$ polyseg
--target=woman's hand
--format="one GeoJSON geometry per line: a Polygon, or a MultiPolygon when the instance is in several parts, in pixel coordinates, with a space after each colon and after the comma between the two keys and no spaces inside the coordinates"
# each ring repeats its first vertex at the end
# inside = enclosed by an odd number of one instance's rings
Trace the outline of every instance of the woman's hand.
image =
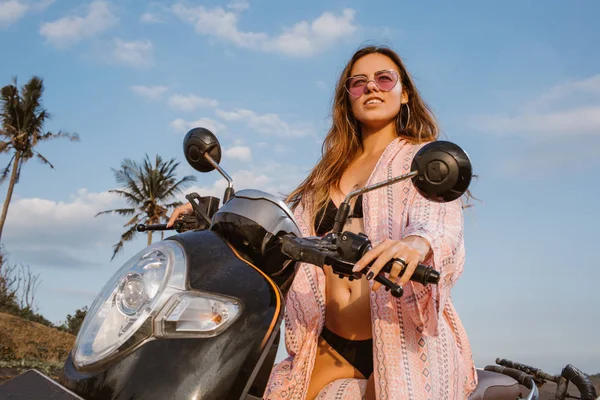
{"type": "MultiPolygon", "coordinates": [[[[389,280],[403,286],[409,281],[419,263],[425,260],[431,249],[429,242],[424,238],[417,236],[410,236],[400,240],[394,240],[388,239],[378,245],[366,253],[354,266],[353,272],[361,271],[374,260],[376,260],[368,270],[366,278],[371,279],[379,273],[386,263],[393,259],[403,260],[405,265],[400,261],[393,263],[389,276],[389,280]],[[397,281],[401,275],[400,282],[397,281]]],[[[382,285],[378,282],[374,282],[372,289],[377,290],[382,285]]]]}
{"type": "Polygon", "coordinates": [[[193,213],[193,208],[191,203],[187,202],[175,208],[167,224],[167,228],[168,228],[172,227],[174,223],[180,215],[189,214],[193,213]]]}

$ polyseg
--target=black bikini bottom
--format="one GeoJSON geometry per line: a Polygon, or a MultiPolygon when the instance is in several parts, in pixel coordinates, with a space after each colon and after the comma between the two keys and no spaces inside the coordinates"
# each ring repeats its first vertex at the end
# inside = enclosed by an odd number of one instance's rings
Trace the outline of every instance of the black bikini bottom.
{"type": "Polygon", "coordinates": [[[352,365],[363,374],[367,380],[373,372],[373,352],[372,347],[373,343],[373,339],[359,340],[350,340],[339,336],[329,330],[324,326],[320,336],[334,349],[341,355],[352,365]]]}

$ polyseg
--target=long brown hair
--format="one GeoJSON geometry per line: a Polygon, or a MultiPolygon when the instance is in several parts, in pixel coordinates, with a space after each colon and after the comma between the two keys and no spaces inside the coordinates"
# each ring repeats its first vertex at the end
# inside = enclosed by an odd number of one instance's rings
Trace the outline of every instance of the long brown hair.
{"type": "Polygon", "coordinates": [[[329,198],[331,189],[338,187],[343,173],[354,159],[362,146],[362,137],[359,123],[352,114],[349,96],[344,85],[356,61],[366,55],[376,53],[382,54],[390,58],[398,67],[400,74],[400,81],[403,89],[408,96],[408,108],[403,104],[396,118],[396,133],[411,143],[422,143],[436,140],[439,134],[439,130],[434,116],[430,109],[422,99],[411,77],[397,53],[388,47],[382,46],[368,46],[360,49],[353,55],[343,70],[337,83],[332,108],[332,125],[322,145],[322,157],[307,177],[292,193],[288,195],[286,200],[293,210],[303,199],[305,194],[311,193],[311,204],[302,203],[312,217],[313,223],[318,210],[325,206],[329,198]]]}

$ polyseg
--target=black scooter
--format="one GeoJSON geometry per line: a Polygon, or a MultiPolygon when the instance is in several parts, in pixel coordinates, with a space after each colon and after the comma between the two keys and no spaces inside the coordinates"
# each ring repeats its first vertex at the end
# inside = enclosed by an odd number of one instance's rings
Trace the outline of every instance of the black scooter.
{"type": "MultiPolygon", "coordinates": [[[[472,175],[470,160],[463,150],[452,142],[438,141],[425,145],[414,157],[411,172],[350,193],[339,207],[333,230],[323,237],[302,237],[290,209],[278,198],[268,193],[251,189],[234,192],[232,178],[220,167],[221,148],[216,137],[208,129],[196,128],[188,132],[184,140],[184,153],[189,164],[201,173],[217,169],[228,181],[222,206],[219,198],[194,194],[186,196],[195,213],[179,220],[173,225],[178,234],[148,246],[125,263],[106,284],[91,306],[63,369],[59,384],[48,380],[38,373],[29,372],[0,386],[0,397],[5,393],[15,399],[25,398],[25,378],[40,399],[115,399],[254,400],[262,398],[276,356],[284,310],[284,297],[293,279],[296,262],[306,262],[322,267],[327,263],[341,279],[355,279],[361,276],[352,272],[352,267],[372,245],[367,235],[342,231],[350,210],[350,200],[359,194],[409,179],[421,195],[435,202],[455,201],[468,189],[472,175]]],[[[525,399],[539,399],[538,386],[543,380],[554,378],[530,367],[497,359],[499,365],[479,370],[480,384],[469,400],[521,398],[524,384],[525,399]]],[[[584,374],[570,366],[559,378],[564,399],[568,382],[573,382],[583,394],[581,399],[596,399],[595,390],[584,374]]],[[[424,285],[437,284],[440,274],[430,266],[419,265],[411,279],[424,285]]],[[[391,266],[390,262],[375,279],[396,297],[403,296],[403,288],[385,277],[391,266]]],[[[166,224],[138,226],[138,231],[167,230],[166,224]]]]}

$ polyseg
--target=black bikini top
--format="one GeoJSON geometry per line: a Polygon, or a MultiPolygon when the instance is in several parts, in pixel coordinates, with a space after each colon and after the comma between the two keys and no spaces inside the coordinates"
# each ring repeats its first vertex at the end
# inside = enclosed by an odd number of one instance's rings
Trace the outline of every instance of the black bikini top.
{"type": "MultiPolygon", "coordinates": [[[[322,209],[317,213],[315,221],[315,231],[318,236],[322,236],[333,229],[335,218],[338,208],[330,198],[324,210],[322,209]]],[[[357,197],[353,211],[353,213],[349,216],[352,218],[363,218],[362,194],[357,197]]]]}

